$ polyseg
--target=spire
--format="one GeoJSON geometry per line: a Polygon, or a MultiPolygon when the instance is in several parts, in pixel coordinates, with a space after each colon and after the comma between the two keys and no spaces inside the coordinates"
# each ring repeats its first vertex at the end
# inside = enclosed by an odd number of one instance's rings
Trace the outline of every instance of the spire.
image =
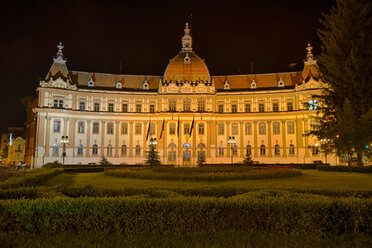
{"type": "Polygon", "coordinates": [[[67,60],[63,59],[63,55],[62,50],[64,47],[60,41],[58,46],[57,44],[58,51],[57,53],[57,57],[55,59],[54,57],[54,62],[61,63],[66,63],[66,61],[67,60]]]}
{"type": "Polygon", "coordinates": [[[192,52],[192,38],[190,34],[190,30],[191,31],[187,22],[186,23],[184,31],[185,32],[183,37],[182,38],[182,52],[192,52]]]}
{"type": "Polygon", "coordinates": [[[309,42],[308,43],[308,44],[306,48],[307,52],[307,56],[305,62],[304,60],[305,65],[311,65],[316,64],[317,61],[315,60],[313,55],[312,52],[313,47],[311,46],[309,42]]]}
{"type": "Polygon", "coordinates": [[[69,72],[66,65],[66,59],[63,58],[62,48],[63,49],[64,48],[61,42],[57,45],[58,50],[57,53],[56,58],[53,58],[53,63],[46,77],[47,82],[50,78],[56,79],[60,77],[61,78],[65,80],[70,80],[69,72]]]}

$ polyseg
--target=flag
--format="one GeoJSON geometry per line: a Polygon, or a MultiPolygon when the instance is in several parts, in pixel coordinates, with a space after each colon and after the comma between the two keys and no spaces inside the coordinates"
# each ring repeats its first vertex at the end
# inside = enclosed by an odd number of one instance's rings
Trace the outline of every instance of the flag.
{"type": "Polygon", "coordinates": [[[179,117],[178,115],[178,119],[177,132],[177,137],[179,137],[179,133],[180,123],[179,117]]]}
{"type": "Polygon", "coordinates": [[[150,132],[151,118],[150,119],[148,126],[146,138],[146,141],[148,141],[148,139],[150,132]]]}
{"type": "Polygon", "coordinates": [[[194,116],[193,119],[190,130],[189,135],[191,137],[194,125],[194,116]]]}
{"type": "Polygon", "coordinates": [[[163,138],[162,137],[164,130],[165,123],[165,119],[163,119],[162,127],[159,140],[163,138]]]}

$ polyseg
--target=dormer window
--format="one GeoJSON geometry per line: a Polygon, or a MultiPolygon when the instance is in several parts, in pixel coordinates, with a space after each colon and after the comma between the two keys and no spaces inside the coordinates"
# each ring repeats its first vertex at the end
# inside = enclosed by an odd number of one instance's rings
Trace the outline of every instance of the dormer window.
{"type": "Polygon", "coordinates": [[[230,88],[230,84],[228,80],[226,79],[224,82],[224,90],[229,90],[230,88]]]}
{"type": "Polygon", "coordinates": [[[147,80],[145,79],[143,82],[143,89],[144,89],[148,90],[149,88],[149,84],[147,80]]]}
{"type": "Polygon", "coordinates": [[[280,78],[279,82],[278,83],[278,87],[284,87],[285,86],[284,81],[280,78]]]}
{"type": "Polygon", "coordinates": [[[94,87],[95,85],[95,83],[91,77],[88,82],[88,86],[90,87],[94,87]]]}
{"type": "Polygon", "coordinates": [[[120,82],[116,82],[116,88],[121,89],[122,87],[122,83],[120,82]]]}
{"type": "MultiPolygon", "coordinates": [[[[190,64],[191,61],[189,56],[187,52],[186,55],[184,59],[184,64],[190,64]]],[[[188,48],[188,43],[187,46],[188,48]]]]}
{"type": "Polygon", "coordinates": [[[253,79],[251,83],[251,88],[257,88],[257,87],[256,83],[253,79]]]}

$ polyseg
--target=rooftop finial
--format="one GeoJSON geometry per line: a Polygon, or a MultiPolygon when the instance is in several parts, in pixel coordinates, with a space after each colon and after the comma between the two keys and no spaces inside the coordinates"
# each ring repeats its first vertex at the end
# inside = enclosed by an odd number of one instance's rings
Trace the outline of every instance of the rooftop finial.
{"type": "Polygon", "coordinates": [[[306,61],[304,62],[307,66],[308,65],[316,64],[316,60],[315,60],[313,55],[312,52],[313,47],[311,45],[309,41],[308,44],[306,48],[307,52],[307,54],[306,61]]]}
{"type": "Polygon", "coordinates": [[[186,23],[184,31],[184,35],[182,39],[182,52],[192,52],[192,38],[190,34],[190,30],[189,25],[186,21],[186,23]]]}
{"type": "Polygon", "coordinates": [[[66,61],[65,59],[64,61],[62,50],[64,47],[60,41],[59,44],[57,46],[58,49],[57,56],[54,60],[56,62],[61,63],[65,63],[66,61]]]}

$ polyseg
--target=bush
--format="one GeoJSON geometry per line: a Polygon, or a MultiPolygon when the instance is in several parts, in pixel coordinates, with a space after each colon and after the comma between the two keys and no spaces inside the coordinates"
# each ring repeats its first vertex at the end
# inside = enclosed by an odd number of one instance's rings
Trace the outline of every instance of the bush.
{"type": "Polygon", "coordinates": [[[38,169],[34,170],[25,172],[22,176],[18,177],[13,177],[7,180],[0,183],[0,189],[5,189],[14,188],[25,187],[36,186],[59,174],[64,171],[61,169],[38,169]]]}
{"type": "Polygon", "coordinates": [[[66,173],[80,173],[97,172],[102,172],[106,169],[102,167],[78,167],[76,168],[65,168],[62,170],[66,173]]]}
{"type": "MultiPolygon", "coordinates": [[[[347,166],[343,166],[341,165],[337,166],[321,165],[317,165],[316,168],[321,171],[328,171],[345,172],[349,172],[349,167],[347,166]]],[[[367,173],[372,173],[372,166],[367,166],[363,167],[359,166],[351,166],[352,170],[352,172],[367,173]]]]}
{"type": "Polygon", "coordinates": [[[99,162],[100,165],[103,166],[108,166],[113,164],[109,162],[106,157],[102,156],[100,161],[99,162]]]}
{"type": "Polygon", "coordinates": [[[42,168],[62,168],[63,166],[57,159],[56,161],[47,163],[42,166],[42,168]]]}
{"type": "Polygon", "coordinates": [[[62,196],[62,194],[55,191],[53,188],[49,187],[20,187],[22,188],[9,189],[3,190],[5,189],[0,189],[0,199],[4,200],[5,199],[19,199],[23,198],[27,199],[46,198],[53,198],[57,196],[62,196]]]}

